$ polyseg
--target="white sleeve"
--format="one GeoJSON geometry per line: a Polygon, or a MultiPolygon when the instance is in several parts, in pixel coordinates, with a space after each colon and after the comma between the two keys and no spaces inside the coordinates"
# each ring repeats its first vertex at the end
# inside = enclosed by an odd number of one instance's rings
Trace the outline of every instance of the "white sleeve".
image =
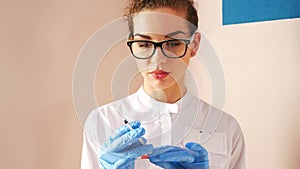
{"type": "Polygon", "coordinates": [[[239,126],[238,127],[238,132],[236,133],[236,137],[234,139],[233,148],[232,148],[230,164],[230,169],[245,169],[246,167],[245,149],[245,143],[243,134],[239,126]]]}
{"type": "Polygon", "coordinates": [[[82,150],[81,165],[81,169],[99,169],[98,154],[98,149],[97,147],[89,137],[86,132],[83,132],[83,139],[82,150]]]}

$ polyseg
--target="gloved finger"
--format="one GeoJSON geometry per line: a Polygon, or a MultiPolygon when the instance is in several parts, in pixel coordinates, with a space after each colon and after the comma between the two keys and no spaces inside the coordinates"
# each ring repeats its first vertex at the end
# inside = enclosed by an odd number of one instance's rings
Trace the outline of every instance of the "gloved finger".
{"type": "Polygon", "coordinates": [[[188,151],[183,149],[183,150],[167,152],[164,153],[156,156],[149,156],[150,161],[153,162],[186,162],[191,163],[195,161],[195,157],[188,152],[188,151]]]}
{"type": "Polygon", "coordinates": [[[174,146],[159,146],[161,147],[157,147],[153,149],[153,151],[149,156],[149,157],[153,156],[151,157],[156,156],[162,154],[166,152],[177,151],[182,150],[182,148],[174,146]]]}
{"type": "Polygon", "coordinates": [[[198,151],[198,152],[202,151],[206,152],[206,149],[199,144],[197,143],[192,142],[188,142],[185,146],[187,148],[194,151],[198,151]]]}
{"type": "MultiPolygon", "coordinates": [[[[122,126],[115,131],[110,137],[111,142],[112,141],[121,136],[130,131],[130,130],[127,125],[124,125],[122,126]]],[[[134,129],[139,128],[141,124],[140,122],[136,120],[137,121],[133,121],[128,124],[134,129]]]]}
{"type": "Polygon", "coordinates": [[[126,166],[135,160],[135,158],[131,158],[124,155],[121,155],[117,153],[108,152],[103,154],[102,154],[99,159],[100,164],[102,167],[100,168],[111,169],[109,168],[114,168],[118,169],[122,167],[122,166],[126,166]]]}
{"type": "Polygon", "coordinates": [[[132,159],[127,157],[122,159],[118,158],[119,159],[114,162],[106,161],[102,159],[100,159],[100,168],[103,169],[112,169],[129,168],[131,165],[133,169],[134,164],[134,160],[136,159],[132,159]]]}
{"type": "Polygon", "coordinates": [[[119,160],[114,163],[114,167],[119,168],[117,167],[123,166],[123,165],[128,163],[129,161],[133,161],[139,157],[145,154],[146,154],[150,153],[153,149],[153,145],[151,144],[146,144],[148,145],[143,145],[130,150],[130,151],[125,152],[121,153],[118,153],[119,159],[119,160]]]}
{"type": "Polygon", "coordinates": [[[153,145],[149,144],[145,145],[144,145],[136,147],[125,152],[120,153],[108,152],[102,153],[99,158],[100,164],[107,167],[104,168],[112,168],[108,166],[113,166],[113,168],[118,168],[125,165],[130,162],[143,155],[152,152],[153,148],[153,145]]]}
{"type": "Polygon", "coordinates": [[[191,150],[190,153],[197,157],[196,160],[198,162],[208,161],[208,153],[206,149],[199,144],[197,143],[190,142],[185,145],[188,150],[191,150]]]}
{"type": "Polygon", "coordinates": [[[132,162],[133,164],[135,159],[127,157],[125,157],[119,160],[115,163],[113,164],[111,168],[117,169],[121,168],[125,168],[124,169],[128,167],[129,166],[131,166],[132,162]]]}
{"type": "MultiPolygon", "coordinates": [[[[130,149],[143,145],[140,141],[139,138],[138,140],[134,142],[129,146],[128,146],[122,150],[126,151],[128,149],[130,149]]],[[[142,139],[143,143],[145,143],[146,145],[147,141],[145,138],[141,137],[140,139],[142,139]]]]}
{"type": "Polygon", "coordinates": [[[110,146],[110,151],[120,151],[125,148],[131,145],[135,142],[145,134],[145,129],[143,128],[138,128],[133,130],[132,130],[128,132],[120,137],[114,140],[114,141],[110,144],[106,146],[110,146]]]}
{"type": "Polygon", "coordinates": [[[153,145],[151,144],[145,144],[147,145],[142,145],[131,149],[127,151],[121,152],[123,153],[117,153],[124,158],[124,157],[137,158],[143,155],[151,153],[153,150],[153,145]]]}
{"type": "Polygon", "coordinates": [[[104,152],[106,153],[102,153],[99,158],[100,166],[101,164],[102,168],[112,168],[110,167],[114,165],[114,163],[115,163],[119,160],[120,156],[119,158],[115,153],[109,152],[104,152]]]}

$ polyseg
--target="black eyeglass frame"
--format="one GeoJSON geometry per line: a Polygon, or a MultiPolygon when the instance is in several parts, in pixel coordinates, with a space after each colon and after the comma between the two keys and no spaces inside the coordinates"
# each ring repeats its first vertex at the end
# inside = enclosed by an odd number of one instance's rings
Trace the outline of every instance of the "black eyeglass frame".
{"type": "Polygon", "coordinates": [[[186,53],[189,43],[190,45],[191,40],[183,39],[172,39],[168,40],[165,40],[160,42],[156,42],[148,40],[133,40],[127,41],[127,45],[130,49],[131,53],[135,58],[140,59],[148,59],[152,57],[156,51],[156,48],[159,47],[160,47],[161,50],[165,57],[166,56],[168,58],[173,59],[177,59],[183,57],[186,53]],[[179,41],[177,40],[182,41],[185,43],[185,48],[184,52],[181,56],[175,57],[171,57],[167,55],[164,51],[163,46],[162,48],[163,43],[174,41],[179,41]],[[134,54],[132,48],[132,43],[134,43],[135,42],[146,42],[150,43],[154,45],[154,49],[152,53],[149,57],[143,58],[138,57],[135,55],[134,54]]]}

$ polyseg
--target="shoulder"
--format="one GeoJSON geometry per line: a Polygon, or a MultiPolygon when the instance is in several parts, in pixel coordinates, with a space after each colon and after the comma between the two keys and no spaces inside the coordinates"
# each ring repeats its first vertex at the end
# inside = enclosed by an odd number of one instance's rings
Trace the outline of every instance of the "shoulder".
{"type": "Polygon", "coordinates": [[[224,132],[232,134],[236,132],[240,133],[241,132],[241,128],[236,118],[232,115],[208,103],[198,98],[197,99],[199,106],[200,111],[202,112],[205,117],[205,122],[206,124],[210,124],[212,127],[213,125],[215,126],[214,130],[217,132],[224,132]]]}
{"type": "Polygon", "coordinates": [[[118,106],[128,104],[130,99],[129,100],[130,96],[126,97],[109,103],[96,108],[91,111],[87,117],[84,124],[84,132],[99,142],[100,140],[104,140],[105,139],[101,137],[109,136],[112,132],[123,124],[123,121],[122,114],[120,114],[118,110],[118,106]]]}
{"type": "Polygon", "coordinates": [[[118,108],[119,110],[121,106],[122,107],[130,105],[131,99],[132,101],[136,94],[137,93],[134,93],[130,95],[120,99],[114,101],[100,106],[92,110],[89,114],[87,120],[89,119],[102,118],[105,116],[110,116],[115,113],[119,114],[118,113],[118,108]]]}
{"type": "Polygon", "coordinates": [[[214,129],[210,130],[214,133],[223,133],[226,135],[228,148],[229,152],[233,151],[234,147],[238,145],[243,147],[244,150],[244,136],[240,125],[236,118],[232,115],[209,104],[202,101],[201,101],[207,112],[206,122],[206,126],[214,126],[214,129]],[[219,120],[216,119],[220,118],[219,119],[219,120]]]}

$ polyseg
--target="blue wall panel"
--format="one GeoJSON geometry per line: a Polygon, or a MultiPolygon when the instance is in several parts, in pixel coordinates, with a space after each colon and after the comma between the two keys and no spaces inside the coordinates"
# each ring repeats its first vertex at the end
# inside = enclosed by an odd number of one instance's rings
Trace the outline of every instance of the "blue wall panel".
{"type": "Polygon", "coordinates": [[[223,25],[235,24],[253,22],[273,20],[293,18],[300,18],[300,0],[223,0],[223,6],[222,10],[223,14],[223,25]]]}

